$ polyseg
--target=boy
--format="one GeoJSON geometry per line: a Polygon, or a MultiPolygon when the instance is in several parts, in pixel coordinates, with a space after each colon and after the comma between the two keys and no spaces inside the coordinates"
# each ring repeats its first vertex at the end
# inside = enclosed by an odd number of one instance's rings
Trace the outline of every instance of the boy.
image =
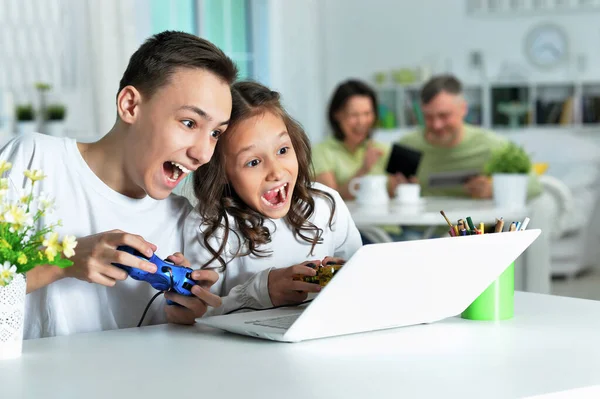
{"type": "MultiPolygon", "coordinates": [[[[157,251],[160,258],[172,253],[169,259],[177,264],[188,264],[182,254],[175,252],[183,249],[183,224],[192,207],[187,200],[170,193],[187,174],[210,160],[218,137],[226,130],[231,111],[231,84],[238,74],[235,65],[223,52],[209,42],[192,35],[179,32],[163,32],[148,39],[132,56],[121,80],[116,100],[117,119],[112,129],[95,143],[77,143],[73,139],[52,137],[36,134],[16,137],[1,150],[0,157],[14,164],[10,176],[16,186],[22,186],[24,169],[41,169],[47,176],[36,187],[56,198],[57,211],[53,216],[63,221],[59,234],[71,234],[79,237],[73,267],[64,269],[48,266],[35,268],[27,274],[27,292],[25,338],[33,338],[132,327],[136,325],[148,301],[156,291],[149,284],[129,279],[127,273],[111,264],[116,262],[151,272],[157,271],[155,266],[117,249],[118,245],[128,245],[147,255],[157,251]]],[[[197,269],[191,276],[200,283],[191,290],[194,296],[186,297],[167,292],[164,296],[182,306],[165,305],[164,309],[155,304],[146,320],[152,323],[169,322],[191,324],[206,311],[206,306],[219,306],[220,298],[210,293],[209,288],[218,279],[215,272],[197,269]]]]}

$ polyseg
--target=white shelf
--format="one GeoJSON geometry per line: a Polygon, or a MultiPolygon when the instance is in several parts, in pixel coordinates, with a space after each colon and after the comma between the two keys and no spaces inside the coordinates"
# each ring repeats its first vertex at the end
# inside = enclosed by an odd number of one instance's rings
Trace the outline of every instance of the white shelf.
{"type": "MultiPolygon", "coordinates": [[[[482,127],[496,130],[505,129],[505,118],[499,115],[497,109],[493,109],[498,103],[511,100],[502,100],[500,91],[513,88],[519,92],[517,101],[526,103],[530,106],[526,118],[530,123],[520,125],[520,129],[536,127],[544,128],[569,129],[594,127],[595,124],[583,124],[584,114],[591,120],[600,122],[600,81],[563,81],[513,82],[495,81],[479,84],[470,82],[462,86],[471,109],[477,110],[479,123],[482,127]],[[598,101],[594,100],[590,103],[584,104],[584,100],[592,97],[597,97],[598,101]],[[549,123],[539,123],[540,106],[543,113],[542,119],[549,123]],[[572,122],[560,124],[563,117],[572,122]],[[569,98],[574,99],[571,105],[565,103],[569,98]]],[[[405,85],[390,83],[375,86],[379,96],[380,104],[393,113],[396,128],[404,129],[418,127],[412,123],[417,117],[414,107],[414,101],[419,99],[419,92],[422,87],[422,83],[414,83],[405,85]]],[[[391,116],[387,117],[387,126],[391,126],[391,116]]],[[[382,121],[386,120],[385,115],[380,115],[382,121]]],[[[509,93],[505,93],[508,98],[513,96],[509,93]]]]}
{"type": "Polygon", "coordinates": [[[600,2],[597,0],[485,0],[465,0],[465,5],[467,14],[472,17],[513,17],[527,15],[539,16],[546,15],[563,15],[573,13],[587,13],[595,11],[600,11],[600,2]]]}
{"type": "MultiPolygon", "coordinates": [[[[516,129],[512,129],[507,127],[501,127],[493,128],[492,130],[500,134],[535,132],[559,132],[568,131],[575,134],[585,134],[583,135],[597,133],[600,138],[600,123],[596,124],[563,126],[564,125],[556,126],[551,125],[541,126],[530,126],[516,129]]],[[[379,128],[374,130],[374,134],[378,137],[400,137],[404,135],[415,131],[420,127],[416,126],[411,126],[402,128],[386,129],[379,128]]]]}

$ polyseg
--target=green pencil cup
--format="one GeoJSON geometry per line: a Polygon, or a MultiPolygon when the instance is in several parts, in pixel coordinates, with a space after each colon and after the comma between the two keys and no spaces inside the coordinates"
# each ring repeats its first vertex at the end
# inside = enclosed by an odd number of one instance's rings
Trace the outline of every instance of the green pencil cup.
{"type": "Polygon", "coordinates": [[[460,316],[465,319],[494,321],[497,320],[504,320],[512,318],[514,314],[514,262],[465,310],[460,316]]]}

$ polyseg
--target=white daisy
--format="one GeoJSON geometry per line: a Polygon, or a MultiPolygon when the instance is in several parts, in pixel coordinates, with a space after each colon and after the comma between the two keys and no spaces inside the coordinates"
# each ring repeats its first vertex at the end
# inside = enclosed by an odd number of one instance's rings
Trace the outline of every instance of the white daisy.
{"type": "Polygon", "coordinates": [[[16,266],[11,264],[9,261],[5,261],[4,264],[0,264],[0,286],[5,286],[9,284],[10,284],[16,273],[16,266]]]}
{"type": "Polygon", "coordinates": [[[47,213],[51,213],[54,211],[55,207],[55,199],[48,194],[43,193],[42,192],[38,198],[38,208],[43,212],[47,213]]]}

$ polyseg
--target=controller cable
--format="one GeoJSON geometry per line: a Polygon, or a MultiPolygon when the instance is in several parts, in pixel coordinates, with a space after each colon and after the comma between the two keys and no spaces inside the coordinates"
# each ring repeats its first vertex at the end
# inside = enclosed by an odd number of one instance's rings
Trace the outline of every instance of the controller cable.
{"type": "Polygon", "coordinates": [[[160,291],[153,296],[148,303],[145,309],[137,326],[137,327],[141,327],[142,324],[148,310],[155,299],[162,294],[163,294],[168,291],[171,291],[174,285],[172,270],[171,268],[168,268],[169,273],[170,277],[170,287],[165,291],[160,291]]]}
{"type": "Polygon", "coordinates": [[[150,300],[145,309],[137,326],[137,327],[141,327],[142,324],[148,310],[154,300],[159,296],[165,292],[166,291],[160,291],[154,295],[150,300]]]}
{"type": "MultiPolygon", "coordinates": [[[[291,307],[300,306],[312,302],[313,299],[307,300],[300,303],[294,304],[287,304],[265,308],[241,307],[230,311],[223,314],[223,315],[227,315],[244,310],[260,311],[265,310],[270,310],[287,307],[291,307]]],[[[169,272],[171,281],[169,289],[165,291],[160,291],[153,296],[150,300],[145,309],[137,326],[137,327],[141,327],[142,324],[148,310],[155,299],[162,294],[168,291],[171,291],[174,284],[172,272],[169,267],[169,272]]]]}

